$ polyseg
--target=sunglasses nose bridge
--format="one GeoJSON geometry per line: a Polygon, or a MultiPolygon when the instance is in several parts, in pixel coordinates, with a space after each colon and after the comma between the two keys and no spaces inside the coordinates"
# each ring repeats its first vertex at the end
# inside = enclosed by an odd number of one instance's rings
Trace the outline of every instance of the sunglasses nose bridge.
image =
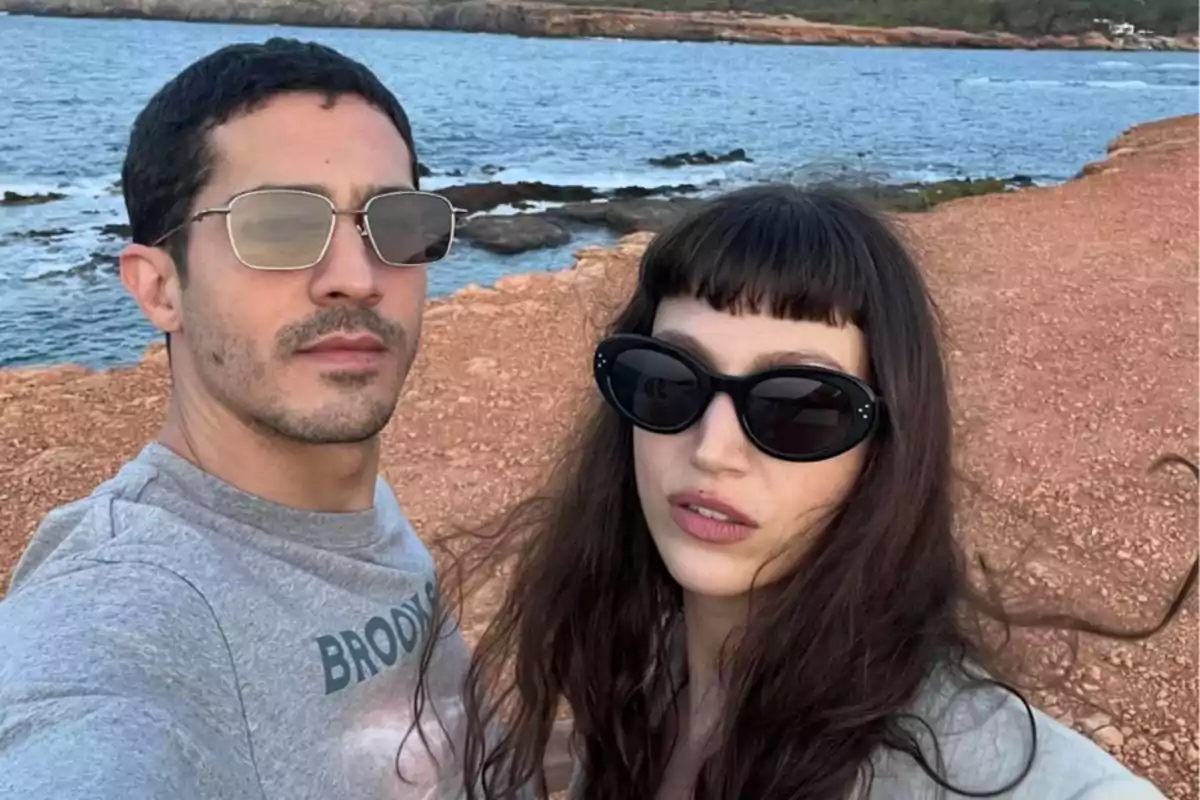
{"type": "Polygon", "coordinates": [[[727,380],[718,380],[709,385],[707,392],[707,401],[698,421],[702,425],[707,425],[714,414],[728,415],[729,419],[723,422],[733,422],[739,433],[744,433],[745,423],[745,405],[746,399],[743,385],[739,382],[727,380]]]}
{"type": "Polygon", "coordinates": [[[744,416],[744,409],[747,399],[748,387],[744,379],[736,377],[711,375],[707,382],[706,392],[707,396],[706,413],[716,401],[718,397],[724,397],[731,407],[734,414],[740,419],[744,416]]]}
{"type": "Polygon", "coordinates": [[[356,234],[368,247],[372,247],[371,234],[367,222],[367,209],[342,209],[332,208],[331,229],[330,235],[332,239],[337,226],[338,217],[347,217],[353,225],[356,234]]]}
{"type": "Polygon", "coordinates": [[[350,209],[348,210],[338,209],[331,206],[332,220],[332,224],[336,227],[337,217],[349,217],[358,235],[364,238],[368,237],[369,233],[366,222],[366,209],[350,209]]]}
{"type": "Polygon", "coordinates": [[[323,258],[329,255],[331,250],[335,250],[339,247],[336,243],[338,239],[339,218],[347,218],[353,226],[354,235],[362,245],[367,248],[368,253],[373,252],[373,245],[366,221],[366,213],[364,209],[338,209],[331,204],[329,221],[328,236],[323,258]]]}
{"type": "Polygon", "coordinates": [[[693,464],[701,470],[712,473],[744,471],[747,467],[746,456],[751,443],[745,432],[741,414],[734,399],[728,392],[728,387],[719,388],[710,389],[709,401],[694,425],[694,447],[691,457],[693,464]]]}

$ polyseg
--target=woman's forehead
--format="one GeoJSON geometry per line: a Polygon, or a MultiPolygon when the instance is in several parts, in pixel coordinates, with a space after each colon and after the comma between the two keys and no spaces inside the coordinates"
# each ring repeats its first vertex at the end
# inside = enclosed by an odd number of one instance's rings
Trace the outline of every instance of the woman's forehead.
{"type": "Polygon", "coordinates": [[[693,298],[668,298],[659,303],[655,318],[652,335],[668,340],[705,358],[714,368],[733,374],[791,363],[805,363],[833,367],[865,379],[869,367],[865,335],[856,325],[849,323],[837,325],[819,321],[780,318],[765,312],[734,312],[715,309],[705,301],[693,298]]]}

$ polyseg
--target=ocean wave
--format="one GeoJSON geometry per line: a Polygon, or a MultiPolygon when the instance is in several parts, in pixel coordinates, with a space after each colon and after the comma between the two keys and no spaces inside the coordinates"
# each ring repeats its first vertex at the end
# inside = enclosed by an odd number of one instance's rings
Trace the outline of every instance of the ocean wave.
{"type": "Polygon", "coordinates": [[[960,80],[962,86],[992,86],[1044,88],[1137,90],[1174,90],[1185,89],[1194,90],[1196,83],[1174,83],[1170,84],[1154,83],[1136,79],[1124,80],[1064,80],[1042,79],[1012,79],[988,77],[978,77],[960,80]]]}
{"type": "Polygon", "coordinates": [[[608,191],[628,187],[654,189],[688,183],[698,186],[715,182],[722,183],[735,179],[753,171],[753,163],[728,163],[711,165],[690,165],[677,168],[661,168],[647,165],[645,169],[629,169],[589,172],[553,167],[511,167],[487,176],[474,169],[462,176],[436,175],[422,179],[422,187],[435,191],[449,187],[469,183],[499,182],[503,183],[538,182],[556,186],[584,186],[600,191],[608,191]]]}
{"type": "Polygon", "coordinates": [[[58,248],[48,248],[26,264],[26,268],[21,276],[21,281],[42,283],[61,281],[74,278],[88,278],[101,273],[111,273],[115,268],[118,253],[112,248],[91,249],[81,242],[75,242],[70,246],[58,248]]]}
{"type": "Polygon", "coordinates": [[[120,175],[93,176],[70,178],[65,177],[0,174],[0,192],[13,192],[28,196],[54,193],[64,195],[69,198],[78,197],[94,198],[109,195],[120,195],[116,187],[120,175]]]}
{"type": "Polygon", "coordinates": [[[1106,60],[1098,62],[1091,66],[1098,69],[1115,70],[1179,71],[1200,71],[1200,60],[1187,62],[1173,61],[1159,62],[1151,64],[1143,63],[1127,60],[1106,60]]]}

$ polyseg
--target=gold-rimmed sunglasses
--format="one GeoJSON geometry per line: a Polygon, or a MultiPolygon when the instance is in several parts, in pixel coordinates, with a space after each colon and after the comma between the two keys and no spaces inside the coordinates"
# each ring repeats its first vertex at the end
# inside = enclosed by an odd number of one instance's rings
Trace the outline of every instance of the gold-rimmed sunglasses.
{"type": "Polygon", "coordinates": [[[258,270],[304,270],[319,264],[328,252],[338,216],[353,216],[359,234],[365,238],[380,261],[391,266],[418,266],[438,261],[449,254],[454,237],[457,209],[444,197],[433,193],[413,190],[383,192],[372,197],[359,209],[341,210],[325,195],[300,189],[267,188],[248,191],[234,196],[225,206],[208,208],[197,212],[154,242],[157,247],[188,225],[211,215],[224,215],[229,239],[234,254],[244,266],[258,270]]]}

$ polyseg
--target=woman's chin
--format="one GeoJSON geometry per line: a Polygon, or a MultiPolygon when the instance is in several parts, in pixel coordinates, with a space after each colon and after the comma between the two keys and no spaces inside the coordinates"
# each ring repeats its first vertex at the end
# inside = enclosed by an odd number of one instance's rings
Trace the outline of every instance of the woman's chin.
{"type": "Polygon", "coordinates": [[[731,554],[708,552],[696,552],[690,547],[671,546],[667,548],[659,547],[660,552],[668,571],[677,584],[686,592],[700,596],[718,598],[731,598],[745,595],[750,589],[757,568],[757,564],[749,564],[731,554]]]}

